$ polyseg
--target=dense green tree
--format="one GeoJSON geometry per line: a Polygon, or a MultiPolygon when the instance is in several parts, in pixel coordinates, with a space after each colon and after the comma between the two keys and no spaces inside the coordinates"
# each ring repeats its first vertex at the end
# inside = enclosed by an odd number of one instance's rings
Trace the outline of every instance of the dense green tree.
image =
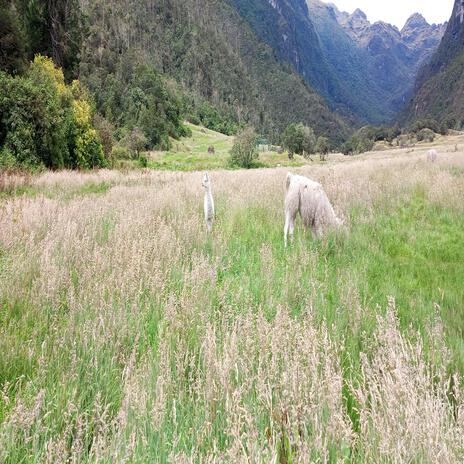
{"type": "Polygon", "coordinates": [[[38,55],[25,75],[13,77],[5,73],[0,73],[0,163],[15,164],[24,167],[44,166],[53,169],[66,167],[75,168],[89,168],[107,165],[98,133],[92,125],[92,109],[87,94],[77,81],[67,87],[61,69],[55,67],[52,60],[38,55]]]}
{"type": "Polygon", "coordinates": [[[316,152],[319,153],[321,161],[325,161],[326,159],[330,149],[330,144],[329,139],[323,136],[319,136],[317,140],[316,148],[316,152]]]}
{"type": "Polygon", "coordinates": [[[151,66],[137,64],[137,57],[132,55],[133,60],[128,58],[121,61],[112,73],[108,73],[104,69],[98,77],[87,81],[93,94],[95,94],[97,108],[104,118],[117,126],[130,131],[136,127],[142,131],[147,140],[147,147],[152,148],[170,149],[170,137],[177,139],[183,136],[189,135],[189,130],[183,123],[183,113],[182,100],[177,91],[169,86],[165,78],[151,66]]]}
{"type": "Polygon", "coordinates": [[[247,169],[251,168],[259,156],[257,145],[258,136],[252,127],[248,127],[239,132],[236,137],[230,155],[230,165],[247,169]]]}
{"type": "Polygon", "coordinates": [[[197,116],[197,122],[212,130],[214,130],[229,135],[235,134],[238,128],[237,122],[235,122],[225,114],[221,114],[216,108],[206,101],[205,101],[196,108],[192,107],[192,113],[197,116]]]}
{"type": "Polygon", "coordinates": [[[30,59],[36,54],[42,54],[51,57],[57,65],[63,69],[65,76],[69,79],[77,76],[81,48],[84,35],[84,16],[80,8],[79,0],[14,0],[13,2],[21,17],[22,25],[26,40],[26,48],[30,59]]]}
{"type": "Polygon", "coordinates": [[[290,124],[285,130],[282,137],[283,146],[288,150],[288,155],[290,159],[293,159],[294,154],[304,155],[305,154],[309,155],[315,152],[316,138],[313,129],[300,123],[298,124],[290,124]]]}
{"type": "Polygon", "coordinates": [[[24,44],[25,40],[21,28],[20,22],[16,11],[10,0],[0,0],[0,71],[5,71],[11,73],[21,72],[25,69],[27,60],[26,57],[26,50],[24,44]]]}
{"type": "Polygon", "coordinates": [[[283,134],[282,139],[282,143],[284,147],[288,152],[288,158],[293,159],[295,153],[301,153],[303,149],[302,147],[303,143],[303,134],[298,131],[296,124],[292,123],[293,124],[288,125],[283,134]]]}

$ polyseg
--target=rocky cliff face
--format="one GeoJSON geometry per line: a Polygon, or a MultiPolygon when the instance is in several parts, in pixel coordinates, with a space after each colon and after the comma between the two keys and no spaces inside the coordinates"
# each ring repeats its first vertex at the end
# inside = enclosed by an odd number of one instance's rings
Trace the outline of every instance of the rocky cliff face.
{"type": "Polygon", "coordinates": [[[416,84],[415,94],[403,116],[406,120],[431,117],[445,124],[451,128],[462,129],[464,125],[464,0],[456,0],[454,6],[451,17],[440,45],[428,63],[419,72],[416,84]]]}
{"type": "Polygon", "coordinates": [[[384,91],[388,108],[394,111],[398,111],[412,95],[417,74],[420,68],[431,59],[433,53],[437,50],[446,28],[446,24],[429,24],[422,15],[417,13],[411,16],[401,30],[396,27],[381,21],[370,23],[364,13],[358,9],[352,14],[338,11],[335,6],[331,5],[338,22],[345,32],[350,36],[357,46],[366,51],[369,56],[371,68],[370,75],[384,91]]]}
{"type": "Polygon", "coordinates": [[[340,24],[359,46],[369,52],[370,56],[375,59],[379,67],[383,69],[384,73],[383,79],[389,80],[387,74],[402,74],[395,71],[394,66],[404,71],[403,76],[408,79],[408,86],[414,79],[419,68],[430,59],[440,43],[446,28],[446,24],[437,25],[428,23],[423,16],[417,13],[411,16],[401,30],[389,24],[380,21],[371,24],[364,13],[358,9],[352,15],[338,12],[337,17],[340,24]]]}
{"type": "MultiPolygon", "coordinates": [[[[332,26],[333,31],[326,40],[331,41],[336,35],[337,26],[341,27],[352,42],[351,46],[361,51],[365,53],[361,66],[357,66],[357,74],[361,80],[368,80],[363,88],[378,100],[372,104],[379,114],[388,117],[399,111],[404,104],[411,96],[418,71],[424,63],[428,62],[436,50],[445,31],[446,25],[430,25],[422,15],[416,13],[409,18],[401,31],[396,27],[381,21],[373,23],[369,22],[364,12],[359,9],[350,14],[338,10],[334,4],[325,4],[317,0],[307,0],[311,10],[316,11],[325,8],[330,10],[337,23],[332,26]]],[[[342,57],[338,58],[335,53],[332,60],[336,69],[342,57]]],[[[323,26],[316,20],[316,30],[319,32],[323,26]]],[[[312,15],[313,21],[318,15],[312,15]]]]}
{"type": "Polygon", "coordinates": [[[290,64],[312,86],[321,94],[330,101],[330,88],[336,86],[322,51],[317,33],[309,15],[308,6],[305,0],[227,0],[249,24],[258,37],[272,47],[278,58],[290,64]]]}
{"type": "Polygon", "coordinates": [[[411,94],[418,68],[430,58],[440,41],[444,31],[444,26],[430,25],[418,14],[412,16],[401,31],[395,27],[383,22],[371,24],[364,13],[358,9],[352,15],[339,11],[334,5],[315,0],[226,0],[236,8],[258,36],[273,48],[278,58],[288,63],[314,88],[326,99],[332,109],[365,122],[380,123],[392,120],[411,94]]]}

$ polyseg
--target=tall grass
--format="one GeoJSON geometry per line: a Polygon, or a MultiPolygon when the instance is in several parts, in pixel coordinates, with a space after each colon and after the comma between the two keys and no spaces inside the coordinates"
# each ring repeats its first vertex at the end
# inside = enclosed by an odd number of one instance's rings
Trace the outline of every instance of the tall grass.
{"type": "Polygon", "coordinates": [[[315,241],[298,228],[294,245],[287,251],[283,246],[283,205],[285,170],[211,173],[217,211],[214,233],[208,237],[203,227],[200,173],[152,173],[46,174],[32,182],[53,195],[17,196],[2,201],[0,211],[0,462],[356,462],[461,462],[464,458],[464,348],[463,344],[464,220],[464,155],[449,154],[433,167],[417,157],[364,161],[300,170],[323,183],[332,201],[349,225],[347,233],[315,241]]]}

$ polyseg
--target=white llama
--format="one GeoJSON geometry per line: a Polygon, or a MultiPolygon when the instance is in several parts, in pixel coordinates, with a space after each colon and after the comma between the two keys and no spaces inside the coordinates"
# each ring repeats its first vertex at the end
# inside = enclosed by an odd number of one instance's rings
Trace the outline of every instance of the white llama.
{"type": "Polygon", "coordinates": [[[211,232],[214,218],[214,204],[211,187],[211,182],[209,177],[208,172],[204,172],[203,176],[202,185],[205,189],[204,204],[204,211],[206,224],[208,232],[211,232]]]}
{"type": "Polygon", "coordinates": [[[342,225],[342,221],[337,217],[331,204],[323,188],[320,184],[305,177],[288,173],[286,183],[285,214],[284,242],[287,247],[287,239],[289,231],[291,241],[293,241],[294,225],[297,214],[300,213],[305,229],[310,227],[314,236],[320,238],[327,229],[332,228],[338,228],[342,225]]]}
{"type": "Polygon", "coordinates": [[[428,161],[433,163],[437,161],[438,154],[436,150],[434,149],[432,149],[428,151],[427,155],[427,159],[428,161]]]}

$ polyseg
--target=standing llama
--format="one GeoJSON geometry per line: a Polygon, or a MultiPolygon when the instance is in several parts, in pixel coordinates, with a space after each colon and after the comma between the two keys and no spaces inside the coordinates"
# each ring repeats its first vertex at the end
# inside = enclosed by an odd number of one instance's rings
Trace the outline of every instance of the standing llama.
{"type": "Polygon", "coordinates": [[[427,159],[428,161],[433,163],[437,161],[438,154],[436,150],[434,149],[432,149],[427,152],[427,159]]]}
{"type": "Polygon", "coordinates": [[[203,176],[202,185],[205,189],[204,204],[204,211],[206,224],[208,232],[211,232],[214,218],[214,203],[211,188],[211,184],[208,172],[204,172],[203,176]]]}
{"type": "Polygon", "coordinates": [[[336,215],[332,206],[323,188],[320,184],[305,177],[288,173],[286,183],[285,214],[284,242],[286,248],[287,244],[288,231],[290,235],[291,242],[293,242],[294,229],[294,225],[296,217],[299,211],[305,229],[310,227],[315,237],[320,238],[328,228],[333,228],[338,229],[342,223],[336,215]]]}

